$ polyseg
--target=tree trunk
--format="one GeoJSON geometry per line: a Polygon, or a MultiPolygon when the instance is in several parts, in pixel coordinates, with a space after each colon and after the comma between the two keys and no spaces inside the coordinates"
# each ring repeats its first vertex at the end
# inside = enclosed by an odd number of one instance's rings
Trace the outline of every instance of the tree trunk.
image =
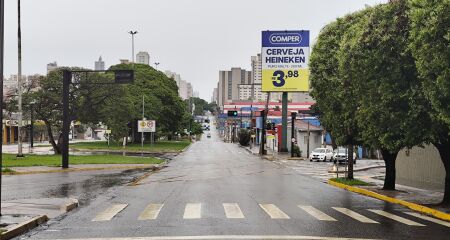
{"type": "Polygon", "coordinates": [[[445,182],[444,193],[444,197],[441,204],[445,206],[450,206],[450,142],[448,138],[447,141],[441,141],[444,143],[440,143],[438,144],[434,143],[434,144],[438,150],[446,172],[445,182]]]}
{"type": "Polygon", "coordinates": [[[385,164],[386,171],[383,189],[386,190],[395,190],[396,174],[396,168],[395,163],[398,153],[398,151],[394,153],[392,153],[389,151],[385,149],[381,149],[381,153],[383,157],[385,164]]]}
{"type": "Polygon", "coordinates": [[[60,149],[56,143],[53,136],[52,129],[52,128],[49,122],[44,120],[44,122],[46,126],[49,139],[49,142],[52,146],[55,153],[56,154],[61,154],[61,150],[60,149]]]}
{"type": "Polygon", "coordinates": [[[354,178],[353,173],[353,144],[350,144],[346,147],[348,148],[347,153],[348,169],[348,173],[347,177],[348,179],[352,179],[354,178]]]}

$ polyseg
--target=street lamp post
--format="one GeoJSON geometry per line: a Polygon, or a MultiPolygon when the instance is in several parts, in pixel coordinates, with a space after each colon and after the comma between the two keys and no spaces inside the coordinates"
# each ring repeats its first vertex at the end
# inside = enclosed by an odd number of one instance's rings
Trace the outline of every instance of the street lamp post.
{"type": "Polygon", "coordinates": [[[22,134],[21,132],[23,123],[22,122],[23,118],[22,103],[22,59],[21,38],[21,2],[22,1],[18,0],[18,152],[17,157],[23,157],[22,146],[22,134]]]}
{"type": "Polygon", "coordinates": [[[135,57],[134,56],[134,35],[138,33],[137,31],[130,31],[127,33],[131,34],[132,38],[132,63],[136,62],[134,60],[135,57]]]}
{"type": "Polygon", "coordinates": [[[33,118],[34,114],[34,106],[35,102],[34,101],[30,103],[30,148],[33,148],[34,142],[34,122],[33,118]]]}
{"type": "Polygon", "coordinates": [[[2,152],[3,130],[3,113],[2,109],[3,103],[3,70],[4,44],[4,0],[0,0],[0,107],[0,124],[2,124],[2,128],[0,132],[0,216],[2,215],[1,212],[1,207],[2,177],[2,152]]]}
{"type": "Polygon", "coordinates": [[[154,65],[155,63],[155,68],[158,69],[158,64],[159,66],[160,62],[155,62],[154,65]]]}

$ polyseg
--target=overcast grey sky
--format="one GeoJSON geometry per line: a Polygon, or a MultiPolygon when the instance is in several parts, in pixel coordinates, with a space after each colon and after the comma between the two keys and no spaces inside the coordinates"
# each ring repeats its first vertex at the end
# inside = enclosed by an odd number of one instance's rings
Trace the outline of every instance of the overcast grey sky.
{"type": "MultiPolygon", "coordinates": [[[[119,59],[131,59],[131,42],[128,30],[137,30],[135,52],[148,51],[151,57],[151,62],[160,62],[158,69],[176,71],[184,79],[191,82],[202,98],[209,101],[219,76],[218,71],[235,67],[242,67],[250,70],[250,57],[260,52],[261,30],[305,29],[311,31],[311,38],[315,39],[323,26],[336,18],[369,5],[386,2],[386,0],[219,0],[22,0],[23,68],[24,74],[45,73],[47,63],[55,61],[61,66],[76,66],[94,68],[94,63],[101,54],[107,66],[119,63],[119,59]]],[[[17,73],[17,0],[5,0],[5,77],[17,73]]]]}

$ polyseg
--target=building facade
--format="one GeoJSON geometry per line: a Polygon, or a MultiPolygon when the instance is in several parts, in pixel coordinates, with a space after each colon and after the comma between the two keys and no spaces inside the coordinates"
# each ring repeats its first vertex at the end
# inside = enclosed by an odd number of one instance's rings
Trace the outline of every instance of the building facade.
{"type": "Polygon", "coordinates": [[[150,65],[150,56],[148,52],[140,52],[136,54],[136,63],[145,64],[150,65]]]}
{"type": "Polygon", "coordinates": [[[101,55],[98,60],[99,61],[95,61],[95,70],[98,71],[104,71],[105,69],[105,62],[103,61],[101,55]]]}
{"type": "Polygon", "coordinates": [[[55,62],[49,63],[47,65],[47,74],[52,71],[58,68],[56,60],[55,62]]]}
{"type": "MultiPolygon", "coordinates": [[[[227,102],[242,100],[248,100],[246,99],[240,99],[239,92],[240,94],[239,85],[246,85],[251,84],[252,80],[252,72],[244,69],[238,68],[231,68],[231,70],[219,71],[218,95],[217,103],[221,106],[227,102]]],[[[248,88],[242,87],[242,93],[248,88]]],[[[241,96],[243,98],[245,96],[241,96]]]]}

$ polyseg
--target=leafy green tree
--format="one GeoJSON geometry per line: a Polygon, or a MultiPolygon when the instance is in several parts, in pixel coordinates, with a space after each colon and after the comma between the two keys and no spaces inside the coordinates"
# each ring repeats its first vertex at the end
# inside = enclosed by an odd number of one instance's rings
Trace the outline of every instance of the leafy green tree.
{"type": "Polygon", "coordinates": [[[111,70],[127,69],[131,69],[135,70],[135,78],[134,83],[125,86],[125,90],[124,95],[129,106],[129,122],[132,122],[132,130],[135,142],[140,142],[140,136],[137,132],[137,120],[142,118],[142,101],[144,97],[145,109],[145,116],[147,119],[156,120],[157,131],[159,135],[171,136],[180,129],[183,118],[183,114],[186,110],[183,101],[178,95],[178,88],[175,81],[159,71],[145,64],[121,64],[110,67],[111,70]]]}
{"type": "Polygon", "coordinates": [[[395,161],[399,151],[404,148],[410,148],[423,142],[427,131],[418,123],[427,119],[426,111],[419,111],[413,106],[414,100],[420,96],[420,84],[412,55],[408,47],[409,26],[408,5],[406,0],[398,0],[385,4],[379,5],[371,9],[367,21],[359,22],[361,31],[351,39],[347,40],[345,44],[347,51],[340,52],[342,71],[348,73],[348,78],[352,79],[357,93],[355,100],[359,105],[356,113],[361,139],[366,146],[379,149],[385,162],[386,172],[384,183],[384,190],[394,190],[396,175],[395,161]]]}
{"type": "MultiPolygon", "coordinates": [[[[24,105],[29,106],[31,102],[34,102],[34,110],[36,114],[36,119],[42,120],[45,124],[49,138],[49,141],[57,155],[61,153],[61,143],[62,136],[61,132],[62,124],[62,76],[63,70],[68,68],[60,68],[52,71],[46,76],[40,79],[37,90],[33,91],[29,91],[24,94],[24,105]],[[57,134],[57,140],[53,137],[57,134]]],[[[69,117],[71,121],[78,120],[87,123],[98,123],[100,120],[100,115],[96,114],[107,100],[115,96],[114,91],[115,85],[106,85],[99,88],[98,84],[107,81],[112,81],[112,79],[103,74],[94,73],[78,75],[74,73],[73,83],[70,85],[69,104],[69,117]]],[[[70,68],[72,70],[80,70],[80,68],[70,68]]]]}
{"type": "Polygon", "coordinates": [[[312,89],[311,94],[316,99],[317,108],[321,110],[319,117],[322,123],[331,134],[338,145],[347,145],[349,149],[349,171],[348,178],[353,179],[353,145],[358,143],[359,130],[355,118],[358,106],[352,97],[357,94],[353,85],[352,79],[345,70],[339,56],[347,50],[345,45],[346,41],[351,41],[354,35],[361,31],[355,24],[361,21],[365,21],[368,9],[362,11],[354,13],[338,19],[323,28],[313,49],[310,60],[310,81],[312,89]]]}
{"type": "Polygon", "coordinates": [[[442,204],[450,206],[450,67],[450,33],[448,29],[450,28],[450,1],[428,0],[412,0],[410,13],[411,15],[411,24],[410,47],[415,58],[417,67],[425,96],[428,101],[424,104],[418,104],[419,109],[423,108],[428,109],[430,123],[421,126],[429,130],[430,142],[438,149],[446,172],[444,194],[442,204]]]}

